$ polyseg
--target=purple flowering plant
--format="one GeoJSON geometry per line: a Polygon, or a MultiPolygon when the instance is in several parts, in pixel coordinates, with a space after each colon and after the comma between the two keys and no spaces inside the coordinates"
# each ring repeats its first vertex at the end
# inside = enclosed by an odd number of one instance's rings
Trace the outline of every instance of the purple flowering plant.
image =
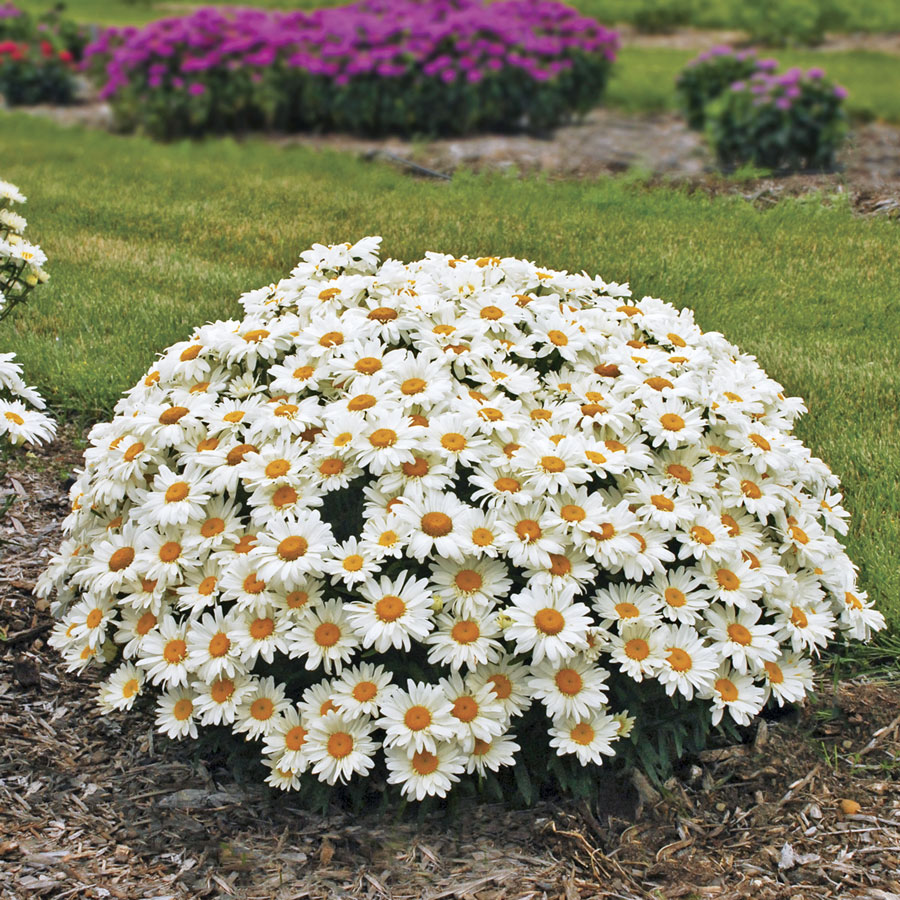
{"type": "Polygon", "coordinates": [[[702,131],[706,123],[706,107],[732,84],[748,78],[758,71],[767,72],[777,68],[777,61],[773,59],[758,59],[753,49],[738,50],[726,45],[718,45],[692,59],[679,75],[676,83],[679,105],[687,120],[689,128],[702,131]]]}
{"type": "Polygon", "coordinates": [[[140,129],[161,138],[264,129],[284,131],[333,130],[366,134],[460,134],[481,130],[546,129],[599,103],[618,44],[617,34],[555,0],[435,0],[362,0],[345,6],[314,11],[279,12],[256,9],[202,9],[188,16],[162,20],[141,28],[109,29],[86,49],[86,69],[97,78],[123,129],[140,129]]]}
{"type": "Polygon", "coordinates": [[[707,111],[707,131],[720,162],[727,166],[748,164],[773,169],[827,169],[834,166],[836,153],[846,135],[848,123],[842,103],[848,91],[830,80],[821,68],[802,69],[793,68],[781,74],[759,71],[747,79],[734,82],[707,111]]]}

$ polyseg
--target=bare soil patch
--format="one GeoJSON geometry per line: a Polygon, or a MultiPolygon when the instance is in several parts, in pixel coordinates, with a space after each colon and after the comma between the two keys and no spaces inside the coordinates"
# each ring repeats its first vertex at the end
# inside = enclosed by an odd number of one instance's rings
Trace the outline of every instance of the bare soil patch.
{"type": "Polygon", "coordinates": [[[94,702],[95,677],[68,675],[44,640],[50,621],[47,605],[30,594],[36,578],[59,539],[59,524],[66,511],[64,480],[81,460],[70,435],[47,448],[17,457],[0,478],[0,507],[13,494],[13,503],[0,528],[0,898],[208,898],[450,898],[498,900],[509,898],[752,898],[759,900],[842,898],[900,899],[900,683],[857,681],[822,686],[815,698],[800,709],[761,724],[743,744],[713,748],[686,762],[660,792],[641,779],[605,774],[589,804],[550,798],[530,810],[484,805],[418,822],[408,816],[387,820],[336,812],[323,816],[298,808],[290,797],[256,784],[237,784],[231,772],[190,745],[169,742],[153,733],[151,721],[138,715],[101,716],[94,702]]]}

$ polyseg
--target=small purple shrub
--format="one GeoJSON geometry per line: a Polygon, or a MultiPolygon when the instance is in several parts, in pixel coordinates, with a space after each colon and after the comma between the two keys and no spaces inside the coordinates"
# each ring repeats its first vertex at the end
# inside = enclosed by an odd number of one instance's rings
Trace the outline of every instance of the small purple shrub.
{"type": "Polygon", "coordinates": [[[759,71],[746,82],[734,83],[707,111],[707,130],[720,162],[728,166],[747,163],[771,169],[822,169],[834,166],[836,153],[846,134],[847,119],[841,103],[848,93],[844,88],[828,80],[823,70],[818,68],[806,71],[794,68],[780,75],[759,71]]]}
{"type": "Polygon", "coordinates": [[[98,78],[123,127],[138,128],[163,138],[265,128],[284,131],[335,130],[368,134],[457,134],[490,129],[549,129],[572,114],[585,112],[600,100],[618,42],[616,33],[554,0],[436,0],[363,0],[346,6],[307,12],[278,13],[256,9],[204,9],[185,17],[162,20],[142,28],[110,29],[86,50],[86,68],[98,78]]]}
{"type": "Polygon", "coordinates": [[[777,67],[776,60],[758,59],[753,50],[736,50],[726,45],[718,45],[691,60],[680,74],[676,82],[679,104],[691,129],[702,130],[705,124],[705,111],[708,104],[734,83],[741,83],[755,72],[777,67]]]}

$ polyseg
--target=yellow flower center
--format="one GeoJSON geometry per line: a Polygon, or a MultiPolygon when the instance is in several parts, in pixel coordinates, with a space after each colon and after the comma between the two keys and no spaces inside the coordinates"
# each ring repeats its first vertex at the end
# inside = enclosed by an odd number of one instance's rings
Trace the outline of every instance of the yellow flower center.
{"type": "Polygon", "coordinates": [[[211,687],[210,694],[214,702],[221,704],[230,700],[235,690],[235,684],[231,679],[223,677],[212,683],[211,687]]]}
{"type": "Polygon", "coordinates": [[[186,698],[182,698],[175,703],[173,707],[173,717],[178,721],[185,721],[189,719],[193,712],[193,704],[191,700],[186,698]]]}
{"type": "Polygon", "coordinates": [[[406,611],[407,607],[405,602],[400,597],[393,595],[386,595],[375,603],[375,613],[377,618],[381,621],[387,623],[393,622],[400,618],[406,611]]]}
{"type": "Polygon", "coordinates": [[[595,731],[589,723],[584,722],[580,722],[572,728],[570,735],[571,740],[580,745],[585,746],[589,745],[595,740],[595,731]]]}
{"type": "Polygon", "coordinates": [[[303,536],[291,536],[281,541],[277,548],[278,555],[284,560],[289,561],[293,561],[306,554],[308,547],[308,541],[303,536]]]}
{"type": "Polygon", "coordinates": [[[691,656],[682,649],[673,647],[668,649],[669,653],[667,660],[672,669],[677,672],[682,673],[689,671],[693,664],[691,656]]]}
{"type": "Polygon", "coordinates": [[[627,657],[636,661],[643,661],[649,656],[650,652],[649,644],[646,640],[639,638],[635,638],[626,642],[623,649],[627,657]]]}
{"type": "Polygon", "coordinates": [[[733,702],[737,700],[739,695],[737,688],[732,681],[726,678],[721,678],[716,680],[715,684],[715,688],[724,702],[733,702]]]}
{"type": "Polygon", "coordinates": [[[425,706],[419,705],[414,705],[408,709],[404,716],[404,724],[412,731],[421,731],[429,727],[432,722],[432,714],[425,706]]]}
{"type": "Polygon", "coordinates": [[[210,656],[214,658],[219,658],[226,655],[231,645],[231,641],[226,634],[222,632],[217,632],[211,639],[208,645],[208,651],[210,656]]]}
{"type": "Polygon", "coordinates": [[[293,727],[286,732],[284,740],[286,749],[292,751],[300,751],[306,740],[307,731],[303,727],[298,725],[293,727]]]}
{"type": "Polygon", "coordinates": [[[425,776],[433,773],[437,770],[439,763],[439,758],[433,753],[426,751],[419,751],[414,754],[411,761],[411,766],[416,773],[421,776],[425,776]]]}
{"type": "Polygon", "coordinates": [[[467,645],[479,639],[480,635],[480,629],[476,621],[470,620],[464,620],[454,624],[451,630],[451,636],[454,641],[461,645],[467,645]]]}
{"type": "Polygon", "coordinates": [[[188,483],[181,481],[172,483],[165,492],[165,503],[181,502],[189,495],[190,487],[188,483]]]}
{"type": "Polygon", "coordinates": [[[421,526],[424,533],[432,537],[442,537],[451,533],[453,527],[452,520],[446,513],[436,512],[429,512],[422,516],[421,521],[421,526]]]}
{"type": "Polygon", "coordinates": [[[477,702],[470,696],[461,696],[454,701],[452,710],[452,714],[460,721],[464,723],[469,723],[477,717],[479,710],[477,702]]]}
{"type": "Polygon", "coordinates": [[[185,641],[180,639],[174,639],[167,642],[163,650],[163,656],[166,662],[173,665],[183,662],[187,655],[187,649],[185,641]]]}
{"type": "Polygon", "coordinates": [[[108,566],[110,571],[117,572],[122,570],[130,566],[134,559],[135,555],[134,549],[130,547],[122,547],[113,552],[110,557],[108,566]]]}
{"type": "Polygon", "coordinates": [[[557,687],[561,693],[567,696],[575,696],[581,691],[584,685],[582,677],[576,670],[569,668],[563,668],[555,676],[554,680],[557,687]]]}
{"type": "Polygon", "coordinates": [[[660,423],[665,430],[676,432],[682,430],[685,426],[685,420],[680,416],[673,413],[664,413],[660,418],[660,423]]]}
{"type": "Polygon", "coordinates": [[[565,620],[562,614],[557,610],[550,608],[543,608],[534,615],[534,623],[537,630],[546,635],[550,636],[554,636],[560,633],[565,627],[565,620]]]}
{"type": "Polygon", "coordinates": [[[337,644],[341,636],[341,631],[335,624],[326,622],[319,625],[315,630],[314,635],[314,639],[317,644],[322,647],[329,648],[337,644]]]}
{"type": "Polygon", "coordinates": [[[360,681],[353,687],[352,696],[357,702],[364,703],[371,701],[377,695],[377,685],[371,681],[360,681]]]}

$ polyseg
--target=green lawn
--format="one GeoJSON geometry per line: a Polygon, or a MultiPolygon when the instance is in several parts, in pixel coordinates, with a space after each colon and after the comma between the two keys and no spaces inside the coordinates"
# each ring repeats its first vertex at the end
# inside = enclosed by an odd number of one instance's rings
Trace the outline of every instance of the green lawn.
{"type": "Polygon", "coordinates": [[[2,349],[17,351],[29,377],[57,409],[74,417],[107,417],[119,392],[133,384],[159,351],[208,319],[238,315],[238,294],[284,276],[307,245],[382,233],[385,253],[403,259],[420,258],[426,250],[529,257],[552,267],[601,273],[610,280],[630,280],[637,295],[652,294],[695,309],[702,327],[720,331],[758,357],[770,374],[807,400],[812,412],[800,424],[801,437],[843,477],[854,522],[849,547],[867,585],[895,626],[900,625],[900,491],[900,421],[900,271],[897,267],[898,226],[884,220],[855,218],[844,204],[786,201],[763,213],[737,198],[709,199],[665,189],[649,190],[617,180],[575,183],[462,176],[449,183],[417,182],[388,168],[328,152],[226,141],[163,146],[141,139],[67,130],[21,115],[0,114],[4,177],[25,191],[31,236],[48,252],[51,283],[13,318],[2,349]]]}
{"type": "MultiPolygon", "coordinates": [[[[68,15],[80,21],[111,25],[144,23],[166,15],[180,14],[197,5],[177,0],[65,0],[68,15]]],[[[828,5],[835,10],[840,21],[840,30],[879,32],[900,30],[900,5],[894,0],[828,0],[828,5]]],[[[695,0],[689,5],[683,22],[706,28],[735,28],[736,12],[748,0],[695,0]]],[[[586,13],[608,23],[631,22],[651,0],[568,0],[571,4],[586,13]]],[[[345,0],[244,0],[243,5],[295,9],[338,5],[345,0]]],[[[35,13],[42,13],[54,4],[49,0],[16,0],[16,6],[35,13]]],[[[659,6],[671,4],[674,0],[653,0],[659,6]]],[[[217,0],[220,5],[226,2],[236,4],[239,0],[217,0]]]]}
{"type": "MultiPolygon", "coordinates": [[[[900,56],[871,52],[824,52],[812,50],[775,50],[770,54],[778,59],[783,68],[798,66],[804,68],[822,66],[831,78],[847,87],[849,94],[846,103],[848,112],[855,117],[900,122],[900,56]]],[[[679,72],[695,54],[688,51],[665,48],[624,47],[613,69],[605,103],[637,113],[676,108],[675,81],[679,72]]]]}

